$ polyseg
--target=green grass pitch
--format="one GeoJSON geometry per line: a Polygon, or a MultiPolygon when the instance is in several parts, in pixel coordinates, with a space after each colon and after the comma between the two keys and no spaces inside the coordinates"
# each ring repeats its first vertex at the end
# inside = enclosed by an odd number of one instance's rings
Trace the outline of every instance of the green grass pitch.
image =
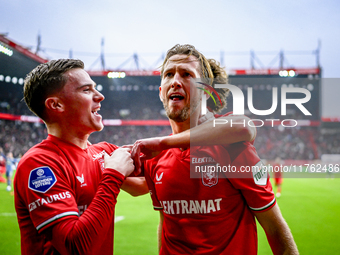
{"type": "MultiPolygon", "coordinates": [[[[282,187],[282,196],[278,199],[278,203],[285,218],[291,229],[301,254],[338,254],[340,247],[339,237],[340,225],[340,179],[312,178],[285,178],[282,187]]],[[[157,254],[157,242],[156,235],[158,220],[158,212],[153,211],[150,196],[132,197],[124,192],[121,192],[118,198],[118,203],[116,209],[116,213],[117,221],[115,225],[115,255],[127,255],[131,254],[148,255],[157,254]]],[[[6,191],[6,185],[0,182],[0,195],[1,199],[0,210],[0,254],[5,255],[20,254],[20,240],[19,231],[14,208],[13,195],[6,191]]],[[[259,226],[259,255],[272,254],[263,231],[259,226]]]]}

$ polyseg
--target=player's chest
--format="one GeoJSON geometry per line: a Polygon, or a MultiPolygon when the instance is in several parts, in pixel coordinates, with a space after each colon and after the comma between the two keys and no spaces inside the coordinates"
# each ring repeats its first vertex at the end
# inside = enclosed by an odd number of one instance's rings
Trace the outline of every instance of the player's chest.
{"type": "Polygon", "coordinates": [[[176,199],[210,199],[218,197],[218,198],[238,195],[239,193],[230,183],[225,177],[225,175],[216,171],[211,170],[216,167],[216,163],[212,157],[205,155],[201,157],[196,157],[191,154],[191,157],[183,158],[178,158],[174,157],[169,160],[160,161],[155,168],[153,179],[158,198],[163,200],[176,199]]]}
{"type": "Polygon", "coordinates": [[[102,166],[104,162],[102,158],[97,159],[93,160],[92,158],[77,158],[77,167],[72,166],[72,171],[69,178],[72,184],[72,187],[76,201],[80,214],[87,209],[87,208],[96,194],[99,184],[101,180],[103,171],[102,166]]]}

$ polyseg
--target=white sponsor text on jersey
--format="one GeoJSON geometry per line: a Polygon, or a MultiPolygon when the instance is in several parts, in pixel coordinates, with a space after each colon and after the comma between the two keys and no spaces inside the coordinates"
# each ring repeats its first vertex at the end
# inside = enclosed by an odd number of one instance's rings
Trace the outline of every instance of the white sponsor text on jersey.
{"type": "Polygon", "coordinates": [[[166,214],[207,214],[221,210],[220,205],[221,200],[222,202],[222,198],[217,198],[219,199],[199,200],[176,200],[164,201],[160,201],[166,214]]]}
{"type": "Polygon", "coordinates": [[[105,153],[105,150],[103,150],[103,151],[99,153],[92,156],[93,160],[98,160],[96,159],[102,158],[105,153]]]}
{"type": "Polygon", "coordinates": [[[203,158],[192,157],[192,162],[193,164],[204,163],[208,163],[215,162],[215,160],[211,157],[201,157],[203,158]]]}
{"type": "Polygon", "coordinates": [[[43,205],[46,204],[52,203],[58,200],[62,200],[67,198],[71,198],[70,192],[68,191],[64,192],[61,192],[61,193],[48,196],[49,197],[40,198],[29,204],[29,210],[30,212],[43,205]]]}

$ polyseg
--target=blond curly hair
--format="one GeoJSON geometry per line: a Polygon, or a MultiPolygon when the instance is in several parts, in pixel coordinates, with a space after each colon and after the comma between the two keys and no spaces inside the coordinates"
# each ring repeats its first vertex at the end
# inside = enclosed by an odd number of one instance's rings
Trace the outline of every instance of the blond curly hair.
{"type": "MultiPolygon", "coordinates": [[[[175,55],[187,55],[187,57],[194,56],[197,58],[200,63],[200,73],[203,80],[207,80],[210,85],[215,88],[215,84],[227,84],[228,80],[227,74],[223,67],[221,67],[220,63],[213,59],[208,59],[193,46],[189,44],[182,45],[178,44],[168,50],[165,58],[161,67],[161,76],[163,76],[164,68],[166,64],[171,57],[175,55]]],[[[219,95],[223,104],[221,105],[218,99],[216,106],[212,98],[207,99],[207,106],[209,110],[215,113],[219,112],[226,107],[227,103],[226,97],[227,97],[229,93],[229,89],[216,88],[215,90],[219,95]]]]}

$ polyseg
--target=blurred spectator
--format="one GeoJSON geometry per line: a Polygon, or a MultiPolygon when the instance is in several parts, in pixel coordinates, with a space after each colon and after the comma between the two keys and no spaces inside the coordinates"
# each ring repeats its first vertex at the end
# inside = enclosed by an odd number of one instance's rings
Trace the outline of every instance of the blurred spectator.
{"type": "Polygon", "coordinates": [[[12,152],[8,152],[6,156],[6,173],[7,187],[6,189],[7,191],[11,191],[12,187],[12,179],[13,173],[17,166],[21,157],[19,158],[14,158],[12,152]]]}
{"type": "Polygon", "coordinates": [[[6,171],[6,157],[5,155],[2,147],[0,147],[0,182],[1,182],[5,183],[6,181],[6,180],[3,176],[6,171]]]}

